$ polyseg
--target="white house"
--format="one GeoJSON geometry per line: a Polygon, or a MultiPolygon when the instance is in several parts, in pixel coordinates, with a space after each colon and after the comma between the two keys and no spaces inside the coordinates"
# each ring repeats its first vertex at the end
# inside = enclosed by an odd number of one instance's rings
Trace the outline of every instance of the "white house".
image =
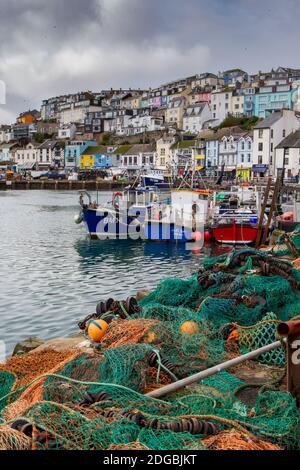
{"type": "Polygon", "coordinates": [[[240,117],[244,115],[244,103],[245,99],[244,95],[233,95],[231,101],[231,114],[236,117],[240,117]]]}
{"type": "Polygon", "coordinates": [[[128,127],[124,129],[124,134],[129,135],[134,135],[139,134],[145,132],[150,132],[159,131],[164,129],[164,121],[163,117],[156,117],[149,115],[137,115],[130,118],[128,127]]]}
{"type": "Polygon", "coordinates": [[[88,113],[93,112],[101,111],[102,107],[91,104],[90,100],[86,100],[82,101],[74,102],[64,104],[60,106],[59,120],[62,125],[66,124],[75,123],[79,123],[83,124],[88,113]]]}
{"type": "Polygon", "coordinates": [[[156,154],[155,167],[162,170],[165,170],[172,165],[172,160],[173,156],[172,147],[176,142],[176,140],[174,136],[167,136],[157,140],[156,145],[156,154]]]}
{"type": "Polygon", "coordinates": [[[254,127],[253,147],[253,172],[255,176],[260,176],[265,174],[276,175],[275,166],[275,149],[288,135],[297,130],[300,129],[300,115],[292,110],[285,109],[278,112],[272,113],[265,119],[254,127]]]}
{"type": "Polygon", "coordinates": [[[214,138],[210,139],[206,139],[206,163],[207,167],[212,167],[216,169],[217,169],[218,165],[219,155],[219,140],[214,138]]]}
{"type": "Polygon", "coordinates": [[[30,141],[25,147],[21,148],[20,148],[16,151],[15,156],[16,163],[17,163],[19,168],[31,170],[37,163],[38,153],[38,146],[30,141]]]}
{"type": "Polygon", "coordinates": [[[156,153],[153,149],[151,144],[137,144],[132,146],[129,150],[122,154],[120,154],[120,159],[119,168],[125,170],[129,173],[134,174],[143,169],[147,169],[154,168],[155,163],[155,159],[156,153]]]}
{"type": "Polygon", "coordinates": [[[74,139],[76,132],[76,125],[72,123],[72,124],[61,125],[58,131],[58,139],[61,139],[70,140],[74,139]]]}
{"type": "Polygon", "coordinates": [[[225,136],[220,140],[219,145],[219,158],[218,165],[220,170],[224,164],[224,171],[231,172],[237,169],[237,162],[238,144],[239,136],[233,135],[229,136],[225,136]]]}
{"type": "Polygon", "coordinates": [[[206,102],[201,102],[187,107],[183,119],[183,130],[187,132],[194,133],[199,133],[203,129],[204,123],[211,119],[212,115],[210,105],[206,102]]]}
{"type": "Polygon", "coordinates": [[[211,104],[212,112],[212,118],[217,120],[217,123],[220,124],[232,111],[232,99],[233,91],[217,91],[212,93],[212,100],[211,104]]]}
{"type": "Polygon", "coordinates": [[[288,178],[296,177],[299,178],[300,174],[300,130],[293,132],[292,133],[280,142],[280,143],[275,149],[275,159],[274,157],[275,174],[278,174],[278,170],[285,169],[285,177],[288,178]]]}
{"type": "Polygon", "coordinates": [[[58,167],[62,167],[64,164],[64,149],[58,141],[52,140],[47,140],[37,148],[37,161],[39,168],[48,168],[52,166],[58,167]]]}

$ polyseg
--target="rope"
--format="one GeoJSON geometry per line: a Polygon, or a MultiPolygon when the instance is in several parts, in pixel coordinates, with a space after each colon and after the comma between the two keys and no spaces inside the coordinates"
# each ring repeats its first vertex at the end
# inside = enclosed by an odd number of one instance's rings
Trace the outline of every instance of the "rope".
{"type": "Polygon", "coordinates": [[[34,383],[41,380],[42,378],[53,377],[68,381],[74,383],[85,385],[97,386],[102,387],[111,387],[119,389],[128,391],[133,394],[140,398],[154,400],[160,403],[163,403],[170,406],[170,403],[159,399],[148,397],[147,395],[143,395],[139,393],[134,390],[122,385],[113,384],[96,382],[84,381],[73,379],[69,377],[58,374],[48,373],[49,374],[44,374],[36,378],[29,383],[24,386],[17,389],[7,394],[0,398],[0,402],[19,392],[23,392],[28,388],[34,383]]]}

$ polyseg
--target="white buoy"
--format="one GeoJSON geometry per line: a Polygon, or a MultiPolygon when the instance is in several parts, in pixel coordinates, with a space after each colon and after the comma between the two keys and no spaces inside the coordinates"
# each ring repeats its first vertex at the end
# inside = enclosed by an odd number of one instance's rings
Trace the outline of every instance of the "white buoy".
{"type": "Polygon", "coordinates": [[[74,222],[77,224],[81,224],[83,220],[83,218],[81,214],[78,214],[74,216],[74,222]]]}

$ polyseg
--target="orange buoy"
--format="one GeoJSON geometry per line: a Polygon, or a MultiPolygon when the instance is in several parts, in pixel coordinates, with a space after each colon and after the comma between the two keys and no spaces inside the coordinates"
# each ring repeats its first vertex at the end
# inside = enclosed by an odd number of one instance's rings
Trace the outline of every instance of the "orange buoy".
{"type": "Polygon", "coordinates": [[[101,320],[94,320],[89,323],[87,332],[90,339],[97,343],[101,342],[102,339],[106,332],[108,328],[108,324],[103,320],[99,319],[101,320]]]}

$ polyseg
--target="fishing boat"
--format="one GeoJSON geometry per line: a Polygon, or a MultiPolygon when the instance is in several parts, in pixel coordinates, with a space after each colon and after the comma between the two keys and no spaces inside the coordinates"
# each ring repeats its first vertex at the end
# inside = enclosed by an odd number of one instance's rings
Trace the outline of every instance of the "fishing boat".
{"type": "Polygon", "coordinates": [[[79,191],[80,195],[79,201],[81,209],[80,214],[75,217],[75,222],[78,223],[84,222],[88,233],[91,238],[104,240],[105,239],[115,239],[140,238],[141,228],[146,216],[153,205],[157,204],[159,200],[159,196],[156,190],[151,188],[137,188],[135,189],[129,188],[124,191],[114,193],[111,201],[104,205],[93,202],[90,194],[85,190],[79,191]]]}
{"type": "MultiPolygon", "coordinates": [[[[211,231],[213,240],[219,243],[228,244],[243,244],[247,245],[255,242],[258,232],[258,224],[261,207],[259,194],[255,187],[251,188],[237,187],[233,187],[230,192],[215,194],[214,198],[214,202],[212,210],[211,231]]],[[[265,217],[264,223],[267,221],[265,217]]]]}
{"type": "Polygon", "coordinates": [[[258,232],[258,215],[253,211],[230,210],[219,216],[212,227],[212,237],[217,243],[232,244],[243,244],[247,245],[255,242],[258,232]]]}
{"type": "Polygon", "coordinates": [[[161,190],[167,189],[171,189],[171,185],[169,181],[168,182],[162,172],[157,170],[152,170],[154,171],[148,171],[147,173],[143,173],[140,175],[141,185],[144,187],[155,187],[161,190]]]}
{"type": "Polygon", "coordinates": [[[208,191],[189,189],[180,189],[176,190],[171,190],[170,204],[155,204],[148,213],[148,217],[143,224],[144,236],[146,240],[159,241],[184,242],[199,241],[204,240],[205,227],[208,211],[208,200],[212,193],[208,191]]]}

